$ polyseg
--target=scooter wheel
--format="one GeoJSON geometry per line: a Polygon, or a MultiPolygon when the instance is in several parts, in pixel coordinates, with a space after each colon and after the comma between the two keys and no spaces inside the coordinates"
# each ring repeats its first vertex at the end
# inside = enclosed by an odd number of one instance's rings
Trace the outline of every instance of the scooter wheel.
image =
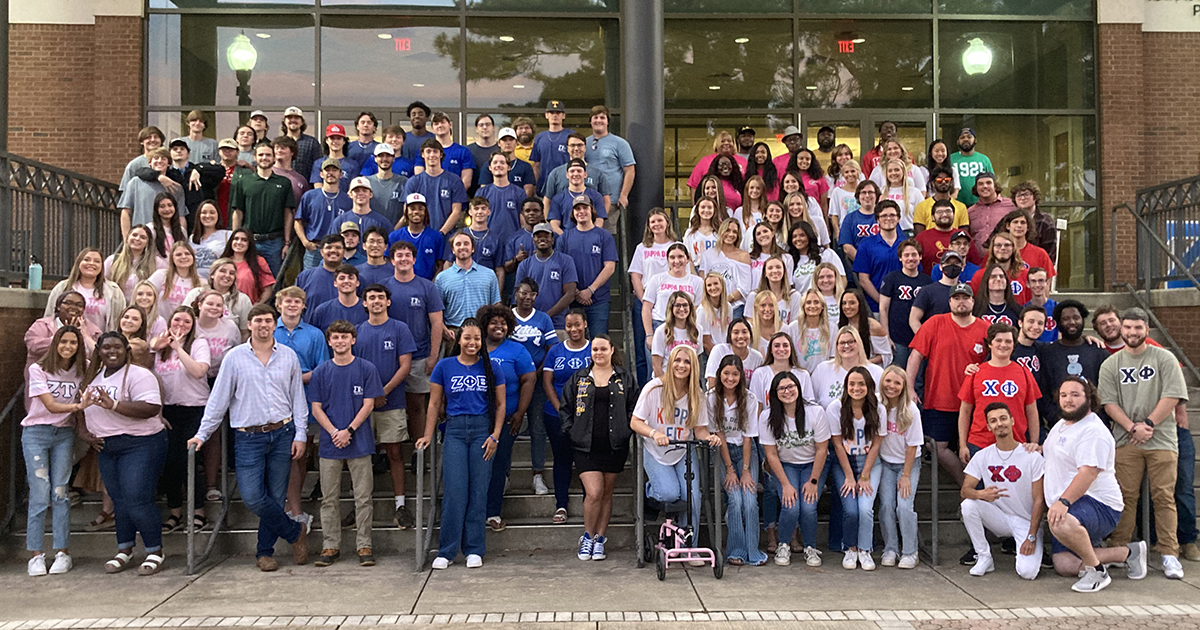
{"type": "Polygon", "coordinates": [[[659,581],[664,581],[666,576],[666,570],[667,566],[666,557],[666,552],[660,549],[657,554],[656,563],[656,574],[659,581]]]}
{"type": "Polygon", "coordinates": [[[643,558],[646,563],[654,562],[655,560],[656,549],[659,541],[656,536],[647,533],[644,538],[643,558]]]}
{"type": "Polygon", "coordinates": [[[713,568],[713,572],[716,579],[721,579],[723,575],[723,569],[724,563],[721,558],[717,558],[714,563],[713,568]]]}

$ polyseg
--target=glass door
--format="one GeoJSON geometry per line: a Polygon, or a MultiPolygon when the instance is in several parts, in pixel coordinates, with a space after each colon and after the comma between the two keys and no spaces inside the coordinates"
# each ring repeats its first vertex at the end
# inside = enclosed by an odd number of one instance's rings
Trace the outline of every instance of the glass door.
{"type": "Polygon", "coordinates": [[[890,123],[894,129],[895,138],[900,141],[910,154],[913,164],[919,167],[925,164],[928,146],[934,138],[933,133],[932,115],[893,115],[886,113],[870,114],[870,123],[867,128],[871,134],[869,147],[877,147],[881,139],[881,131],[880,127],[886,123],[890,123]]]}
{"type": "Polygon", "coordinates": [[[817,156],[823,170],[827,170],[831,160],[834,148],[842,144],[847,145],[856,159],[861,155],[863,122],[860,117],[848,118],[837,118],[829,116],[827,112],[818,112],[810,116],[803,116],[805,145],[817,156]]]}

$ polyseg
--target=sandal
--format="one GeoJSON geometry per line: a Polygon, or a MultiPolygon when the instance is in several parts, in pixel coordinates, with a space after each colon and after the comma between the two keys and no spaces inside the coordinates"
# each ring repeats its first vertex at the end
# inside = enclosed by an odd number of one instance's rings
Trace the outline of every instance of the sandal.
{"type": "Polygon", "coordinates": [[[731,557],[726,559],[726,564],[733,566],[742,566],[746,563],[740,558],[736,557],[731,557]]]}
{"type": "Polygon", "coordinates": [[[119,551],[113,558],[105,563],[105,569],[106,573],[111,574],[119,573],[125,570],[129,565],[132,559],[131,553],[119,551]]]}
{"type": "Polygon", "coordinates": [[[161,552],[149,554],[137,570],[137,575],[142,576],[148,576],[156,574],[160,571],[165,560],[161,552]]]}
{"type": "Polygon", "coordinates": [[[203,531],[208,527],[209,523],[208,519],[203,515],[193,515],[192,519],[192,523],[194,528],[196,532],[203,531]]]}
{"type": "Polygon", "coordinates": [[[206,493],[205,498],[207,502],[212,502],[221,501],[223,497],[221,491],[215,488],[209,488],[206,493]]]}
{"type": "Polygon", "coordinates": [[[506,528],[506,524],[501,517],[495,516],[491,517],[488,517],[486,522],[489,528],[494,532],[498,532],[502,531],[506,528]]]}
{"type": "Polygon", "coordinates": [[[107,512],[101,511],[94,520],[85,526],[85,531],[92,532],[102,531],[115,528],[115,520],[113,514],[107,512]]]}
{"type": "Polygon", "coordinates": [[[168,533],[179,529],[182,523],[182,515],[171,514],[163,524],[162,529],[163,533],[168,533]]]}
{"type": "Polygon", "coordinates": [[[553,517],[553,524],[563,524],[567,522],[568,518],[568,514],[566,508],[558,508],[553,517]]]}

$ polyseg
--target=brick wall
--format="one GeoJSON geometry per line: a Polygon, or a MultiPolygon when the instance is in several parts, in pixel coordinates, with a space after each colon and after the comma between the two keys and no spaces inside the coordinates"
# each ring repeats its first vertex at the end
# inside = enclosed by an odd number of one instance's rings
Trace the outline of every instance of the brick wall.
{"type": "Polygon", "coordinates": [[[127,161],[138,153],[136,135],[142,121],[142,19],[135,17],[97,17],[93,25],[61,24],[14,24],[10,26],[9,98],[10,102],[9,147],[14,153],[110,181],[118,181],[127,161]]]}
{"type": "Polygon", "coordinates": [[[1153,309],[1155,315],[1166,330],[1181,347],[1186,355],[1194,362],[1200,362],[1200,327],[1196,327],[1197,306],[1172,306],[1170,307],[1157,307],[1153,309]]]}
{"type": "Polygon", "coordinates": [[[1144,144],[1140,139],[1143,134],[1143,51],[1141,26],[1136,24],[1103,24],[1099,26],[1097,77],[1100,95],[1099,135],[1101,156],[1100,165],[1100,193],[1103,240],[1101,249],[1106,258],[1103,273],[1107,285],[1116,280],[1132,281],[1135,274],[1136,240],[1133,220],[1126,212],[1117,215],[1117,278],[1109,278],[1111,266],[1110,234],[1113,229],[1111,207],[1124,202],[1133,205],[1135,190],[1144,184],[1140,176],[1144,169],[1144,144]]]}
{"type": "Polygon", "coordinates": [[[1154,148],[1146,153],[1147,185],[1194,176],[1200,173],[1200,105],[1200,87],[1195,62],[1200,56],[1200,33],[1144,33],[1143,37],[1144,73],[1144,146],[1154,148]]]}

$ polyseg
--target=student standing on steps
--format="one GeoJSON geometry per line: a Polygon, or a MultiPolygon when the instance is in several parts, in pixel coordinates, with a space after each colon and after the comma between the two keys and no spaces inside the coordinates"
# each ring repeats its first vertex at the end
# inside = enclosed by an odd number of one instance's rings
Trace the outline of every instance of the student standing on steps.
{"type": "Polygon", "coordinates": [[[715,386],[711,387],[708,401],[713,418],[718,420],[724,443],[720,451],[724,464],[723,485],[728,501],[726,515],[728,526],[726,553],[728,562],[733,565],[750,564],[754,566],[765,564],[768,558],[759,548],[759,524],[757,490],[759,462],[753,438],[758,437],[757,400],[748,391],[746,373],[740,358],[732,354],[720,359],[715,386]]]}

